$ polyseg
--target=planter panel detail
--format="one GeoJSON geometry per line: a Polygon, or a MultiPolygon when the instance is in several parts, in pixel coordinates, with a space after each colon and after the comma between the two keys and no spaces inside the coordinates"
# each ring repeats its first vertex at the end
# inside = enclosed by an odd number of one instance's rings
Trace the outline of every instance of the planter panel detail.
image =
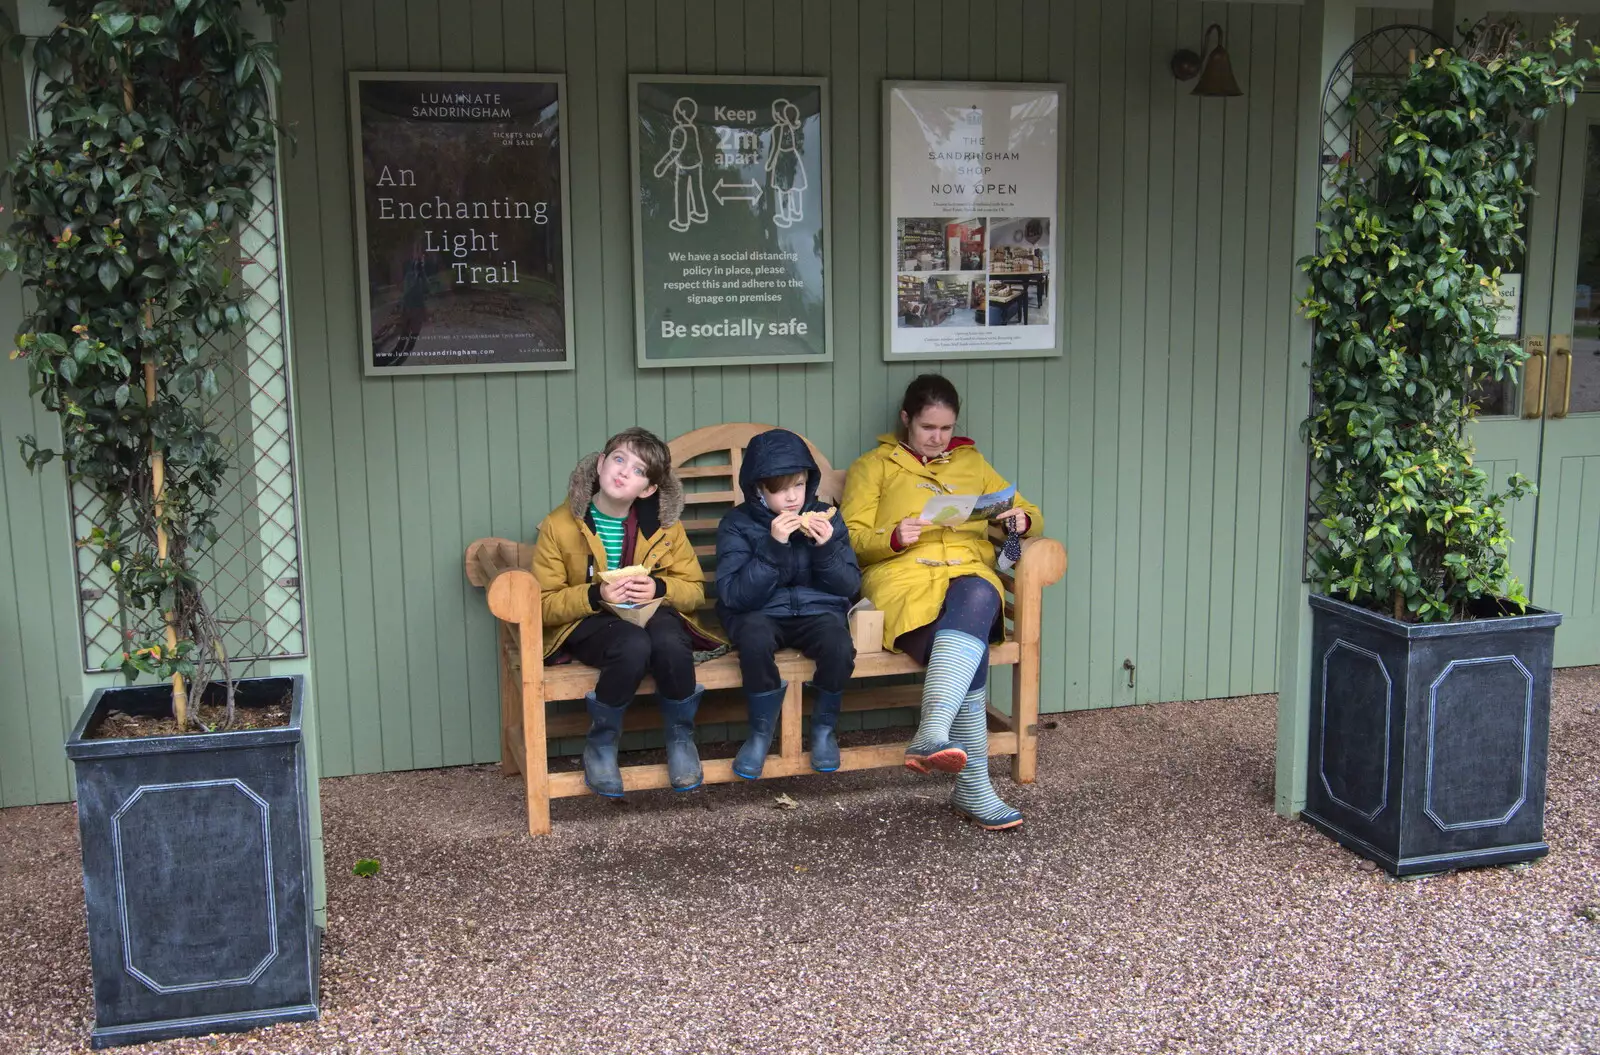
{"type": "Polygon", "coordinates": [[[97,1047],[232,1030],[318,1017],[319,935],[314,925],[302,718],[303,679],[282,677],[240,681],[239,706],[253,708],[293,697],[291,722],[281,727],[178,737],[87,739],[83,736],[112,709],[135,715],[167,713],[170,698],[165,688],[100,689],[89,702],[67,747],[75,766],[96,1019],[90,1042],[97,1047]]]}
{"type": "Polygon", "coordinates": [[[1552,653],[1559,614],[1530,609],[1526,615],[1427,625],[1409,624],[1323,596],[1313,596],[1313,690],[1308,750],[1313,766],[1303,818],[1396,875],[1531,859],[1549,851],[1542,838],[1552,653]]]}

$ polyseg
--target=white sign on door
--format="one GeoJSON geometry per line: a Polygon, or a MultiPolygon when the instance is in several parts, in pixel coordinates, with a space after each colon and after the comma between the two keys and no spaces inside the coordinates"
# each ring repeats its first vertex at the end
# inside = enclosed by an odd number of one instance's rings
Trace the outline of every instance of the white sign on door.
{"type": "Polygon", "coordinates": [[[1522,289],[1522,275],[1518,273],[1506,273],[1501,275],[1500,284],[1500,292],[1503,299],[1496,328],[1497,335],[1506,336],[1516,336],[1520,331],[1520,313],[1522,289]]]}

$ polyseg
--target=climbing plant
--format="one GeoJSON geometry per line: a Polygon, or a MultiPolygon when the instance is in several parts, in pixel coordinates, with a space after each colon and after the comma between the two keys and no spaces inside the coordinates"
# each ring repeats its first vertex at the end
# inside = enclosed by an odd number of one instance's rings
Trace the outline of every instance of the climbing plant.
{"type": "MultiPolygon", "coordinates": [[[[227,683],[227,658],[193,566],[197,550],[215,539],[215,501],[230,460],[202,406],[217,391],[229,336],[246,326],[242,292],[230,267],[234,236],[252,209],[252,186],[271,167],[278,139],[269,104],[278,74],[271,42],[254,39],[241,25],[239,0],[51,0],[60,17],[50,33],[32,43],[39,134],[24,146],[5,174],[13,216],[0,248],[0,268],[20,273],[29,301],[11,357],[26,359],[33,392],[61,423],[59,447],[25,436],[21,450],[30,470],[64,457],[72,482],[85,485],[106,504],[104,522],[79,541],[109,571],[122,606],[162,614],[160,636],[129,639],[111,662],[131,681],[142,672],[170,680],[178,729],[188,729],[188,692],[203,689],[217,670],[227,683]]],[[[269,15],[282,16],[285,0],[258,0],[269,15]]],[[[25,41],[13,37],[13,54],[21,54],[25,41]]]]}
{"type": "Polygon", "coordinates": [[[1315,581],[1322,591],[1415,623],[1449,621],[1526,605],[1525,590],[1510,568],[1506,503],[1531,493],[1530,482],[1518,473],[1493,492],[1468,435],[1480,385],[1513,376],[1526,355],[1517,342],[1497,335],[1501,270],[1521,248],[1534,158],[1532,128],[1555,107],[1572,104],[1600,51],[1591,46],[1575,56],[1573,27],[1561,22],[1547,38],[1531,40],[1512,22],[1495,22],[1467,33],[1463,45],[1418,57],[1386,108],[1368,159],[1346,155],[1332,176],[1336,192],[1322,217],[1320,250],[1298,262],[1313,282],[1300,307],[1314,325],[1313,410],[1301,427],[1321,488],[1317,503],[1324,516],[1310,531],[1315,581]]]}

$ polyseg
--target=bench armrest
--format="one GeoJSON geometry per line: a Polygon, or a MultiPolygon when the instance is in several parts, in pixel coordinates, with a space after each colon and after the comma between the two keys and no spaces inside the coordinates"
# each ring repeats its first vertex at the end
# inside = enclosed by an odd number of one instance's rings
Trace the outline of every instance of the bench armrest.
{"type": "Polygon", "coordinates": [[[1042,616],[1042,588],[1058,581],[1064,576],[1067,566],[1066,549],[1060,541],[1041,536],[1023,540],[1021,558],[1015,568],[1015,638],[1019,643],[1030,644],[1039,641],[1042,616]]]}
{"type": "Polygon", "coordinates": [[[523,654],[537,657],[541,667],[543,656],[542,635],[543,627],[540,588],[537,580],[524,562],[526,547],[506,539],[488,538],[475,541],[468,547],[465,557],[466,574],[471,584],[485,588],[489,608],[497,618],[518,628],[523,654]]]}

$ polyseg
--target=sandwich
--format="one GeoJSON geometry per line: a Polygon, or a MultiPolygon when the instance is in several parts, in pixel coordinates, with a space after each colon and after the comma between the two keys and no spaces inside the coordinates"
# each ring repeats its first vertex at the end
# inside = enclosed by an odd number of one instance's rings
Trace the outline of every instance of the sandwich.
{"type": "Polygon", "coordinates": [[[598,574],[601,581],[609,585],[623,579],[638,576],[648,576],[652,570],[646,565],[633,564],[628,566],[603,571],[598,574]]]}

